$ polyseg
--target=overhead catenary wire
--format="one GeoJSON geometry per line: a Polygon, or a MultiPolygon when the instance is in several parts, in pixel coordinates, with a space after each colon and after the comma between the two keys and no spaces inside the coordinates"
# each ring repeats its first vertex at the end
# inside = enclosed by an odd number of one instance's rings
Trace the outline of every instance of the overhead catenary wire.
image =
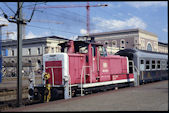
{"type": "Polygon", "coordinates": [[[45,23],[49,23],[60,24],[64,24],[64,22],[60,22],[51,20],[44,20],[32,19],[32,23],[33,22],[45,23]]]}
{"type": "MultiPolygon", "coordinates": [[[[52,12],[50,12],[44,11],[47,9],[44,9],[43,15],[49,15],[47,16],[52,17],[52,16],[57,20],[61,19],[66,22],[64,23],[63,27],[64,25],[67,29],[67,25],[68,26],[73,28],[73,26],[78,27],[83,27],[84,29],[84,25],[87,23],[85,22],[83,17],[86,17],[81,15],[81,16],[76,13],[76,14],[71,11],[68,9],[64,9],[62,8],[61,10],[57,9],[58,14],[56,14],[52,9],[52,12]],[[67,11],[67,15],[60,15],[63,14],[59,12],[64,12],[66,13],[67,11]],[[56,15],[53,15],[54,14],[56,15]]],[[[132,17],[136,16],[137,14],[137,13],[133,11],[129,11],[128,14],[126,10],[121,10],[117,7],[113,8],[114,7],[110,8],[113,10],[107,10],[107,8],[104,8],[100,10],[100,8],[97,8],[97,10],[94,8],[92,8],[92,10],[99,14],[99,12],[103,12],[102,14],[106,16],[110,16],[108,18],[112,17],[112,19],[114,19],[124,21],[131,18],[132,17]],[[122,15],[118,15],[118,11],[120,13],[122,13],[122,15]],[[129,12],[131,15],[128,16],[129,12]]],[[[162,30],[163,29],[158,27],[154,24],[148,23],[146,23],[147,27],[145,28],[150,28],[155,30],[156,29],[162,30]]],[[[39,5],[39,6],[44,4],[45,6],[45,3],[39,3],[38,1],[37,5],[39,5]]],[[[27,7],[29,6],[26,4],[23,5],[22,8],[27,7]]],[[[91,25],[91,28],[94,27],[96,26],[93,26],[97,23],[93,22],[93,25],[91,25]]],[[[33,5],[35,5],[35,3],[30,3],[33,5]]],[[[38,17],[38,15],[36,19],[40,19],[38,17]]],[[[48,24],[51,26],[52,28],[52,24],[48,24]]],[[[47,18],[44,16],[43,16],[43,18],[47,18]]],[[[47,23],[51,23],[53,22],[49,22],[47,23]]],[[[35,17],[34,15],[33,20],[35,17]]],[[[7,5],[10,6],[10,4],[7,5]]],[[[91,21],[90,25],[92,23],[91,21]]],[[[47,2],[46,4],[48,5],[47,2]]],[[[101,3],[103,3],[102,1],[101,3]]],[[[141,11],[140,9],[139,11],[141,11]]],[[[145,22],[144,20],[143,22],[145,22]]],[[[98,27],[97,29],[99,29],[98,27]]]]}
{"type": "MultiPolygon", "coordinates": [[[[48,26],[51,34],[53,34],[53,32],[51,28],[52,24],[51,27],[48,21],[48,26]]],[[[48,14],[47,17],[48,19],[48,14]]]]}
{"type": "MultiPolygon", "coordinates": [[[[56,14],[53,15],[52,13],[49,13],[46,15],[51,16],[51,15],[57,17],[58,18],[59,17],[59,18],[62,18],[66,20],[67,19],[67,21],[71,21],[74,22],[74,23],[70,23],[70,22],[68,22],[65,24],[65,27],[69,27],[70,26],[72,27],[73,25],[76,25],[79,26],[79,24],[84,24],[85,26],[86,22],[83,21],[83,23],[81,19],[79,19],[79,17],[82,17],[82,15],[80,16],[76,13],[76,15],[78,15],[78,18],[77,17],[75,18],[70,16],[65,16],[65,15],[63,15],[61,16],[58,14],[56,15],[56,14]],[[67,26],[66,24],[71,24],[67,26]],[[75,23],[79,23],[79,24],[75,24],[75,23]],[[78,21],[77,21],[78,20],[78,21]]],[[[60,11],[67,13],[67,11],[66,10],[63,11],[63,10],[60,11]]],[[[72,15],[70,13],[72,13],[71,11],[68,11],[68,12],[70,12],[69,15],[72,15]]],[[[22,7],[23,7],[23,4],[22,4],[22,7]]],[[[75,13],[73,13],[74,15],[75,13]]],[[[84,15],[83,17],[85,17],[84,15]]],[[[44,12],[43,12],[44,13],[44,12]]],[[[45,13],[46,14],[46,13],[45,13]]],[[[64,31],[64,30],[63,31],[64,31]]]]}
{"type": "MultiPolygon", "coordinates": [[[[77,35],[77,33],[70,32],[66,32],[63,30],[59,30],[59,32],[70,33],[68,34],[73,34],[77,35]]],[[[47,29],[49,28],[44,28],[47,29]]],[[[35,27],[34,25],[33,27],[35,27]]],[[[38,28],[40,28],[39,26],[38,28]]],[[[22,5],[23,5],[23,4],[22,3],[22,5]]],[[[21,8],[21,7],[20,6],[20,8],[21,8]]],[[[37,29],[37,26],[36,27],[37,29]]],[[[42,27],[41,26],[41,28],[42,28],[42,27]]],[[[53,29],[52,28],[52,30],[53,30],[53,29]]],[[[55,31],[56,31],[56,30],[55,29],[55,31]]]]}
{"type": "MultiPolygon", "coordinates": [[[[82,28],[86,27],[84,26],[83,25],[86,25],[86,22],[83,17],[84,17],[86,16],[79,15],[76,13],[73,12],[68,10],[60,10],[58,9],[54,11],[53,9],[51,13],[51,9],[50,12],[48,12],[44,9],[45,10],[41,10],[44,12],[37,12],[38,14],[42,13],[41,14],[45,14],[51,16],[58,17],[56,19],[62,18],[66,20],[67,21],[64,21],[65,26],[67,27],[70,26],[68,27],[73,26],[77,26],[75,25],[79,26],[79,24],[82,25],[83,26],[82,28]],[[60,11],[64,12],[65,13],[60,13],[60,11]],[[77,18],[75,15],[78,15],[78,16],[77,18]],[[78,18],[81,17],[82,17],[82,19],[78,18]],[[70,22],[74,22],[74,24],[72,23],[70,22]],[[57,10],[57,15],[56,13],[57,10]],[[71,14],[73,13],[73,15],[71,14]],[[78,24],[76,24],[77,22],[78,24]],[[68,13],[69,12],[71,13],[68,13]]],[[[90,23],[91,26],[95,24],[91,23],[90,23]]],[[[43,15],[39,17],[43,18],[42,17],[43,15]]]]}
{"type": "Polygon", "coordinates": [[[43,3],[39,2],[35,2],[37,3],[31,3],[31,5],[26,5],[21,7],[26,8],[28,7],[29,8],[36,4],[37,5],[46,4],[48,2],[41,2],[43,3]]]}
{"type": "Polygon", "coordinates": [[[6,2],[3,2],[11,11],[12,12],[15,14],[15,11],[11,8],[10,8],[6,2]]]}
{"type": "MultiPolygon", "coordinates": [[[[78,33],[80,30],[79,26],[80,27],[81,26],[85,26],[86,24],[86,22],[84,22],[84,23],[79,20],[80,21],[77,21],[73,19],[72,18],[65,15],[62,15],[58,13],[59,14],[56,14],[48,12],[43,12],[43,16],[45,14],[46,16],[47,14],[49,18],[49,15],[51,17],[52,15],[55,19],[55,16],[57,19],[55,20],[59,20],[60,21],[61,19],[61,22],[64,22],[64,25],[63,24],[61,29],[63,29],[63,27],[66,27],[64,28],[68,30],[69,28],[69,31],[74,30],[78,28],[79,28],[79,29],[78,33]]],[[[38,15],[39,13],[40,12],[37,13],[38,15]]],[[[37,16],[40,17],[39,15],[37,16]]],[[[53,25],[52,23],[51,26],[53,25]]],[[[37,17],[36,19],[38,19],[37,17]]]]}
{"type": "Polygon", "coordinates": [[[37,7],[35,8],[39,9],[43,8],[41,9],[48,8],[71,8],[84,7],[85,7],[87,11],[86,15],[87,13],[86,20],[86,28],[87,26],[86,30],[87,28],[86,32],[87,30],[87,35],[91,34],[90,33],[90,24],[89,26],[90,21],[90,17],[89,10],[90,12],[90,7],[99,7],[103,6],[104,7],[109,5],[105,4],[101,4],[93,5],[89,5],[89,2],[87,2],[87,5],[63,5],[57,6],[59,5],[51,6],[45,6],[37,7]]]}
{"type": "MultiPolygon", "coordinates": [[[[62,32],[73,34],[78,35],[78,33],[66,31],[53,29],[51,30],[62,32]]],[[[33,27],[41,29],[49,29],[47,27],[43,27],[31,25],[26,25],[29,27],[33,27]]]]}
{"type": "Polygon", "coordinates": [[[44,12],[37,12],[40,13],[47,14],[51,16],[58,17],[56,18],[61,18],[75,22],[82,23],[80,24],[85,24],[87,23],[83,21],[76,18],[70,17],[71,16],[66,16],[66,12],[64,16],[62,13],[62,15],[58,13],[59,14],[48,12],[42,11],[44,12]]]}
{"type": "Polygon", "coordinates": [[[22,7],[24,2],[22,2],[21,6],[18,8],[13,18],[15,19],[19,12],[19,11],[22,7]]]}

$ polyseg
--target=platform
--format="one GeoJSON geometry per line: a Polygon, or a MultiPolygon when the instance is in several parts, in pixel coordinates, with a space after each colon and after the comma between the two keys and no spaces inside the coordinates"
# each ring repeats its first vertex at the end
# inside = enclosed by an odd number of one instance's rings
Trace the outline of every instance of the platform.
{"type": "Polygon", "coordinates": [[[112,90],[104,92],[97,93],[81,97],[77,97],[67,100],[59,100],[47,103],[42,103],[40,104],[23,107],[7,110],[11,112],[32,111],[82,111],[168,111],[168,80],[164,80],[166,81],[161,81],[147,84],[136,87],[130,87],[117,90],[112,90]]]}

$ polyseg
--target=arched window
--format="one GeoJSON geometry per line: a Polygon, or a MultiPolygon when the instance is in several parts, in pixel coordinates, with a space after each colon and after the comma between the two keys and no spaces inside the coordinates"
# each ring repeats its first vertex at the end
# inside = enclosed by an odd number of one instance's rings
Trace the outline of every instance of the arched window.
{"type": "Polygon", "coordinates": [[[124,44],[124,40],[121,40],[121,44],[124,44]]]}
{"type": "Polygon", "coordinates": [[[150,43],[147,44],[147,49],[148,51],[152,51],[152,47],[150,43]]]}
{"type": "Polygon", "coordinates": [[[51,53],[54,53],[54,48],[51,48],[51,53]]]}
{"type": "Polygon", "coordinates": [[[107,45],[108,45],[108,41],[105,41],[104,44],[107,45]]]}
{"type": "Polygon", "coordinates": [[[125,48],[125,41],[126,40],[122,39],[120,41],[120,48],[125,48]]]}
{"type": "Polygon", "coordinates": [[[48,53],[49,51],[49,47],[45,47],[45,53],[48,53]]]}
{"type": "Polygon", "coordinates": [[[114,40],[112,42],[112,47],[116,47],[117,46],[117,42],[118,41],[114,40]]]}

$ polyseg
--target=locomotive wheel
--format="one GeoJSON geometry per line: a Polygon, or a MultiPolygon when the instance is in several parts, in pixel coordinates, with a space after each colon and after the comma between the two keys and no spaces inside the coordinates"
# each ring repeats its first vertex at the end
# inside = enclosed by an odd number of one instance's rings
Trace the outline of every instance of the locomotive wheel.
{"type": "Polygon", "coordinates": [[[77,92],[78,91],[74,90],[72,92],[72,97],[76,97],[77,95],[76,96],[77,92]]]}
{"type": "Polygon", "coordinates": [[[40,104],[41,103],[45,102],[44,101],[44,97],[40,92],[39,97],[40,104]]]}
{"type": "Polygon", "coordinates": [[[51,100],[50,98],[51,101],[55,100],[59,98],[58,90],[56,89],[52,89],[51,92],[51,100]]]}
{"type": "Polygon", "coordinates": [[[84,94],[87,95],[90,93],[88,91],[84,91],[84,94]]]}

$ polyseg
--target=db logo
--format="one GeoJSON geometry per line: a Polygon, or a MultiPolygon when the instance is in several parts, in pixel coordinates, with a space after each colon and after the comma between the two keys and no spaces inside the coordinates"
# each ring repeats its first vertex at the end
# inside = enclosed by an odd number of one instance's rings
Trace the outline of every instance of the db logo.
{"type": "Polygon", "coordinates": [[[104,62],[103,64],[103,68],[107,68],[108,67],[107,63],[104,62]]]}

